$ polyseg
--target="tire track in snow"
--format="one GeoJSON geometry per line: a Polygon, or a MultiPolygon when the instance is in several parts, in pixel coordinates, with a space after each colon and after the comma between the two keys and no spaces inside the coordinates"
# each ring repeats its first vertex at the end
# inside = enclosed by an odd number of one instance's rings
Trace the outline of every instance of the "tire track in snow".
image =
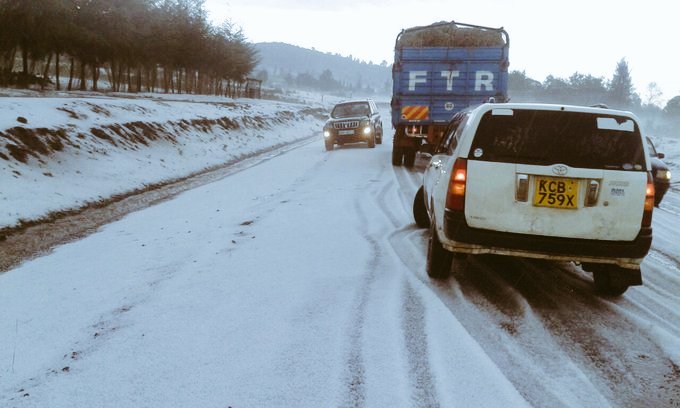
{"type": "Polygon", "coordinates": [[[545,406],[566,405],[599,406],[603,403],[624,406],[668,406],[679,386],[677,367],[664,353],[655,340],[645,333],[643,322],[634,318],[628,313],[631,309],[626,298],[610,301],[594,295],[591,283],[583,279],[585,273],[568,264],[556,264],[550,262],[481,257],[474,269],[456,278],[455,284],[461,288],[461,295],[445,302],[469,331],[475,337],[522,394],[533,404],[545,406]],[[524,311],[511,307],[494,293],[505,288],[516,292],[517,301],[525,304],[524,311]],[[480,266],[501,280],[492,287],[477,280],[480,266]],[[500,343],[498,327],[507,332],[500,343]],[[515,279],[520,273],[526,275],[520,280],[515,279]]]}
{"type": "Polygon", "coordinates": [[[409,372],[413,388],[411,406],[428,407],[439,407],[438,396],[429,362],[429,356],[427,332],[425,321],[425,308],[409,283],[405,281],[404,290],[403,317],[402,324],[408,356],[409,372]]]}
{"type": "Polygon", "coordinates": [[[349,352],[346,363],[347,371],[344,381],[346,394],[342,406],[353,407],[366,407],[366,370],[363,355],[362,339],[367,315],[367,309],[371,288],[376,279],[377,272],[382,256],[382,251],[378,242],[368,233],[367,226],[368,220],[359,200],[355,200],[354,205],[355,212],[358,216],[360,221],[360,229],[364,238],[368,242],[372,255],[365,266],[363,283],[357,297],[357,304],[355,318],[351,325],[349,339],[349,352]]]}
{"type": "MultiPolygon", "coordinates": [[[[354,201],[354,208],[359,220],[358,227],[362,236],[369,245],[371,255],[364,269],[364,279],[357,297],[356,316],[350,328],[349,341],[349,351],[346,362],[347,371],[344,381],[345,394],[342,406],[355,407],[364,407],[366,403],[366,370],[363,355],[362,339],[367,316],[367,309],[371,288],[377,277],[377,272],[382,256],[382,250],[377,240],[369,233],[368,228],[369,221],[365,211],[362,206],[362,201],[357,197],[354,201]]],[[[373,180],[378,178],[370,178],[363,189],[369,189],[373,180]]],[[[382,167],[378,172],[378,177],[385,171],[382,167]]]]}
{"type": "MultiPolygon", "coordinates": [[[[420,298],[413,289],[408,280],[403,280],[403,288],[401,318],[401,328],[407,355],[407,374],[411,387],[411,397],[410,406],[421,407],[439,407],[438,395],[429,361],[429,354],[427,332],[425,321],[425,308],[420,298]]],[[[387,237],[387,243],[401,259],[403,264],[410,270],[415,264],[407,261],[412,246],[407,243],[412,241],[413,234],[420,235],[411,221],[411,214],[406,209],[405,198],[411,195],[417,184],[415,180],[420,174],[402,169],[401,173],[407,174],[406,178],[395,174],[398,182],[392,180],[385,184],[374,196],[378,205],[383,211],[386,218],[395,229],[382,236],[383,241],[387,237]],[[411,185],[402,182],[405,178],[411,179],[411,185]],[[404,254],[405,249],[409,250],[404,254]]],[[[398,171],[393,167],[394,173],[398,171]]]]}
{"type": "Polygon", "coordinates": [[[399,225],[403,224],[403,220],[398,217],[393,209],[392,203],[388,200],[389,194],[395,187],[395,180],[390,180],[389,182],[385,183],[378,193],[375,194],[375,198],[378,205],[383,211],[385,215],[389,221],[394,227],[398,227],[399,225]]]}
{"type": "Polygon", "coordinates": [[[657,256],[662,259],[662,263],[672,268],[680,275],[680,258],[676,255],[670,254],[664,251],[659,248],[655,248],[653,247],[650,252],[652,256],[657,256]]]}

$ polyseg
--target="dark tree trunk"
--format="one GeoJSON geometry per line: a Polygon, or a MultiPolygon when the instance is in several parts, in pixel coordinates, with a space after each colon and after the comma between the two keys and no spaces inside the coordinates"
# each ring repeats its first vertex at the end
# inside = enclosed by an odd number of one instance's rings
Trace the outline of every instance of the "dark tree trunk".
{"type": "Polygon", "coordinates": [[[74,65],[75,65],[74,59],[72,56],[70,59],[70,73],[68,85],[68,91],[71,91],[72,89],[73,80],[75,67],[74,65]]]}
{"type": "Polygon", "coordinates": [[[46,84],[48,80],[49,70],[52,58],[52,53],[49,53],[47,61],[43,70],[43,80],[41,83],[41,90],[43,90],[45,85],[46,84]]]}
{"type": "Polygon", "coordinates": [[[8,65],[9,71],[12,72],[14,71],[14,67],[15,63],[17,49],[15,48],[13,48],[10,54],[8,65]]]}
{"type": "Polygon", "coordinates": [[[45,66],[43,72],[43,78],[46,79],[48,78],[50,65],[52,60],[52,53],[49,53],[46,65],[45,66]]]}
{"type": "Polygon", "coordinates": [[[140,66],[138,66],[137,71],[137,77],[136,91],[138,92],[142,92],[142,70],[140,66]]]}
{"type": "Polygon", "coordinates": [[[121,86],[123,82],[123,66],[122,62],[119,62],[118,65],[117,84],[117,90],[115,91],[120,92],[121,90],[121,86]]]}
{"type": "Polygon", "coordinates": [[[22,58],[23,72],[24,76],[28,77],[28,53],[26,45],[21,47],[22,53],[22,58]]]}
{"type": "Polygon", "coordinates": [[[152,81],[151,69],[148,67],[146,67],[146,73],[145,71],[146,79],[146,91],[148,92],[152,92],[152,86],[151,79],[152,81]]]}
{"type": "Polygon", "coordinates": [[[106,69],[106,73],[108,78],[111,85],[111,91],[114,92],[116,91],[115,85],[115,81],[114,72],[115,63],[113,60],[106,69]]]}
{"type": "Polygon", "coordinates": [[[157,70],[158,69],[157,67],[153,67],[151,73],[151,77],[152,85],[151,92],[156,92],[157,70]]]}
{"type": "Polygon", "coordinates": [[[86,66],[87,64],[85,62],[81,61],[80,68],[80,84],[79,88],[82,92],[86,90],[86,66]]]}
{"type": "Polygon", "coordinates": [[[92,88],[93,92],[98,90],[97,85],[98,85],[99,73],[99,68],[98,64],[94,63],[92,66],[92,73],[93,83],[92,88]]]}
{"type": "Polygon", "coordinates": [[[56,81],[55,79],[56,85],[56,90],[61,90],[60,79],[60,53],[58,50],[55,54],[56,61],[55,62],[55,73],[56,81]]]}

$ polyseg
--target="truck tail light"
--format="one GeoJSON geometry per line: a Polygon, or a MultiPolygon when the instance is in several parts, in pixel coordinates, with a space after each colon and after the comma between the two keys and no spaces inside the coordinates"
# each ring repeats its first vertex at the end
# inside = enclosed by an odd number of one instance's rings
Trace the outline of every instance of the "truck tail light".
{"type": "Polygon", "coordinates": [[[457,158],[454,164],[452,172],[450,177],[448,191],[446,201],[446,209],[454,211],[464,211],[465,207],[465,199],[467,175],[467,160],[463,158],[457,158]]]}
{"type": "Polygon", "coordinates": [[[587,207],[595,206],[598,200],[600,187],[600,183],[596,180],[587,180],[586,193],[585,201],[584,205],[587,207]]]}
{"type": "Polygon", "coordinates": [[[652,223],[652,216],[654,205],[655,191],[652,174],[649,171],[647,174],[647,180],[646,193],[644,207],[644,211],[642,221],[642,227],[650,227],[652,223]]]}
{"type": "Polygon", "coordinates": [[[516,200],[519,201],[524,202],[528,201],[529,183],[529,176],[526,174],[516,174],[516,200]]]}

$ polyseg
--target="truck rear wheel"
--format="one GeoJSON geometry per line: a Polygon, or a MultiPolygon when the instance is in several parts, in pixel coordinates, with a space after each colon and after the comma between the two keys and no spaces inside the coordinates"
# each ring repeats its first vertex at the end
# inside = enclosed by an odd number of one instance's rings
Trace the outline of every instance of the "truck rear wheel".
{"type": "Polygon", "coordinates": [[[392,164],[395,166],[401,166],[402,164],[402,160],[403,156],[402,149],[403,148],[399,146],[398,130],[393,137],[392,158],[392,164]]]}
{"type": "Polygon", "coordinates": [[[392,152],[392,164],[395,166],[401,166],[402,164],[402,159],[403,155],[401,152],[401,148],[394,146],[392,152]]]}
{"type": "Polygon", "coordinates": [[[417,151],[412,148],[408,149],[405,149],[403,162],[404,160],[404,166],[408,167],[409,168],[413,167],[415,162],[416,152],[417,151]]]}

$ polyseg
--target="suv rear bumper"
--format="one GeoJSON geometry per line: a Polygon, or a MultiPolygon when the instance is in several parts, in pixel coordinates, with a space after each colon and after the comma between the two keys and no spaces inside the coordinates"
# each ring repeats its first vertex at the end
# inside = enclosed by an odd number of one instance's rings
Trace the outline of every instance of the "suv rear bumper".
{"type": "Polygon", "coordinates": [[[443,243],[447,249],[461,252],[474,253],[491,253],[549,259],[604,263],[613,263],[628,267],[634,267],[640,263],[651,247],[652,237],[652,228],[642,228],[634,241],[612,241],[581,239],[520,234],[481,229],[469,227],[465,220],[463,213],[448,211],[445,212],[444,231],[446,237],[455,243],[443,243]]]}

